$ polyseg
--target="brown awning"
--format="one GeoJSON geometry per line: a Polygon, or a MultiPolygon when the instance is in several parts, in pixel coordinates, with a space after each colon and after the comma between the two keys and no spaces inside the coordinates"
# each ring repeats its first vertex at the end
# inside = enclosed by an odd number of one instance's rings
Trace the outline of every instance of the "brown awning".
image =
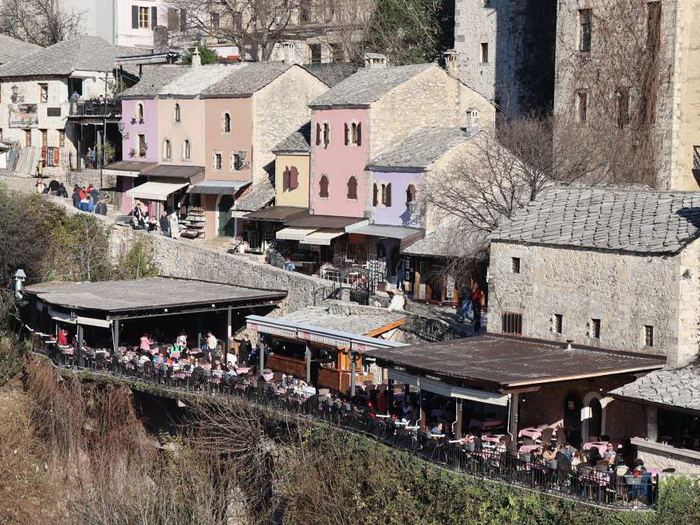
{"type": "Polygon", "coordinates": [[[399,366],[414,374],[438,376],[454,380],[474,381],[493,385],[504,389],[619,374],[630,374],[663,368],[666,357],[651,355],[630,353],[577,345],[568,349],[561,343],[517,337],[490,334],[475,337],[368,352],[370,356],[375,358],[385,367],[399,366]]]}
{"type": "Polygon", "coordinates": [[[262,221],[285,222],[298,216],[305,215],[309,211],[305,208],[285,206],[274,206],[266,208],[251,213],[246,216],[247,219],[259,220],[262,221]]]}
{"type": "Polygon", "coordinates": [[[287,221],[287,226],[302,228],[313,228],[318,229],[322,228],[335,229],[343,229],[347,232],[352,231],[353,227],[360,227],[368,224],[368,219],[335,216],[315,215],[311,215],[307,213],[291,219],[287,221]]]}
{"type": "Polygon", "coordinates": [[[148,170],[142,172],[142,174],[151,177],[161,177],[185,179],[189,179],[204,172],[205,168],[201,166],[190,166],[168,165],[159,164],[148,170]]]}

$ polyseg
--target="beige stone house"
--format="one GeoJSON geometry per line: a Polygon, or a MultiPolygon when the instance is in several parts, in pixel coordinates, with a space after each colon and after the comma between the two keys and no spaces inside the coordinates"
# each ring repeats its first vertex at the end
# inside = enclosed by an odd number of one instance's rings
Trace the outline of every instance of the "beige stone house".
{"type": "Polygon", "coordinates": [[[690,363],[698,358],[700,303],[700,193],[631,191],[602,188],[552,188],[517,214],[492,235],[490,259],[488,329],[492,332],[559,342],[563,353],[570,343],[635,354],[665,356],[668,368],[624,386],[600,384],[600,392],[583,402],[582,422],[594,418],[610,425],[610,407],[620,402],[604,394],[611,391],[617,398],[644,404],[643,409],[633,408],[638,420],[629,423],[630,437],[640,437],[634,442],[647,451],[648,464],[670,467],[674,461],[700,464],[700,453],[685,449],[700,449],[700,431],[693,418],[678,419],[679,411],[687,411],[692,396],[691,392],[700,382],[688,383],[688,377],[698,377],[690,363]],[[658,388],[663,381],[669,388],[658,388]],[[658,405],[666,406],[657,414],[658,405]]]}

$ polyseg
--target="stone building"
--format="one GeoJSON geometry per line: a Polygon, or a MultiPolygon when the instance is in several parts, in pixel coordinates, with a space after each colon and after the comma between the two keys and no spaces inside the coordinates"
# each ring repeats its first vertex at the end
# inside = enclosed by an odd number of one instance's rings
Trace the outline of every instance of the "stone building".
{"type": "Polygon", "coordinates": [[[588,126],[604,127],[600,121],[605,120],[609,123],[607,135],[638,128],[643,136],[652,136],[650,168],[654,175],[656,188],[664,190],[694,190],[698,188],[697,174],[700,167],[700,132],[697,127],[700,103],[700,34],[695,30],[698,2],[670,0],[619,3],[606,0],[565,0],[560,2],[557,15],[555,109],[556,116],[588,126]]]}
{"type": "Polygon", "coordinates": [[[554,63],[553,50],[555,46],[556,4],[553,0],[530,0],[523,2],[514,2],[507,0],[455,0],[455,20],[454,47],[456,54],[456,66],[461,80],[496,104],[506,117],[514,117],[535,110],[545,110],[551,107],[554,88],[554,63]]]}
{"type": "Polygon", "coordinates": [[[700,193],[674,193],[601,189],[568,189],[552,188],[522,210],[492,235],[489,275],[489,331],[630,351],[665,355],[670,365],[683,365],[696,358],[698,351],[698,324],[700,320],[700,231],[700,193]]]}

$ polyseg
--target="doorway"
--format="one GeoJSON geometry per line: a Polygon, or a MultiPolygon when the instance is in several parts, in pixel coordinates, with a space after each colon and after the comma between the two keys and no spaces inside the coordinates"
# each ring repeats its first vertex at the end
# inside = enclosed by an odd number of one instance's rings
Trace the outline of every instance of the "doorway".
{"type": "Polygon", "coordinates": [[[234,198],[230,195],[222,195],[219,200],[217,209],[218,213],[218,229],[217,227],[218,236],[233,236],[233,225],[231,224],[232,220],[232,214],[231,209],[234,204],[234,198]]]}
{"type": "Polygon", "coordinates": [[[598,392],[591,392],[584,396],[581,412],[581,436],[583,440],[588,441],[593,436],[597,441],[606,433],[605,424],[605,416],[604,409],[605,401],[609,399],[603,400],[598,392]]]}
{"type": "Polygon", "coordinates": [[[574,447],[579,448],[581,443],[581,401],[580,397],[574,394],[570,394],[566,396],[564,403],[564,417],[563,421],[566,432],[567,439],[574,447]]]}

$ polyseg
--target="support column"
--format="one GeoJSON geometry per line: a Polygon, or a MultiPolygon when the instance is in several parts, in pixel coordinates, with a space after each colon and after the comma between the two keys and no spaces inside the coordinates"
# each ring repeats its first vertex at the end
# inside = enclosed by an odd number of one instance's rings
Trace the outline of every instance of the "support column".
{"type": "Polygon", "coordinates": [[[83,368],[83,327],[77,323],[77,339],[78,343],[77,354],[78,352],[77,359],[77,363],[79,368],[83,368]]]}
{"type": "Polygon", "coordinates": [[[224,364],[228,362],[228,354],[230,350],[232,339],[232,308],[229,306],[227,309],[227,323],[226,342],[224,350],[224,364]]]}
{"type": "Polygon", "coordinates": [[[456,419],[454,431],[454,439],[462,439],[463,410],[463,400],[455,398],[456,412],[456,419]]]}
{"type": "Polygon", "coordinates": [[[515,447],[517,443],[518,429],[518,425],[519,393],[510,393],[509,406],[508,431],[511,437],[511,447],[515,447]]]}
{"type": "Polygon", "coordinates": [[[424,409],[423,402],[422,390],[419,390],[419,415],[420,425],[421,427],[426,425],[426,414],[424,409]]]}
{"type": "Polygon", "coordinates": [[[651,441],[658,441],[658,408],[651,406],[646,406],[647,424],[647,439],[651,441]]]}
{"type": "Polygon", "coordinates": [[[259,365],[259,377],[262,377],[265,364],[265,345],[262,341],[258,343],[259,365]]]}
{"type": "Polygon", "coordinates": [[[387,413],[389,416],[392,412],[394,404],[394,380],[388,378],[387,395],[387,413]]]}
{"type": "Polygon", "coordinates": [[[356,354],[353,350],[350,353],[351,364],[350,362],[350,371],[351,375],[350,382],[350,397],[354,399],[356,392],[356,354]]]}
{"type": "Polygon", "coordinates": [[[305,351],[305,362],[306,378],[306,382],[309,386],[311,383],[311,367],[312,363],[311,362],[312,358],[310,345],[306,344],[305,351]]]}
{"type": "Polygon", "coordinates": [[[119,342],[120,320],[112,320],[112,328],[113,350],[113,355],[118,352],[119,342]]]}

